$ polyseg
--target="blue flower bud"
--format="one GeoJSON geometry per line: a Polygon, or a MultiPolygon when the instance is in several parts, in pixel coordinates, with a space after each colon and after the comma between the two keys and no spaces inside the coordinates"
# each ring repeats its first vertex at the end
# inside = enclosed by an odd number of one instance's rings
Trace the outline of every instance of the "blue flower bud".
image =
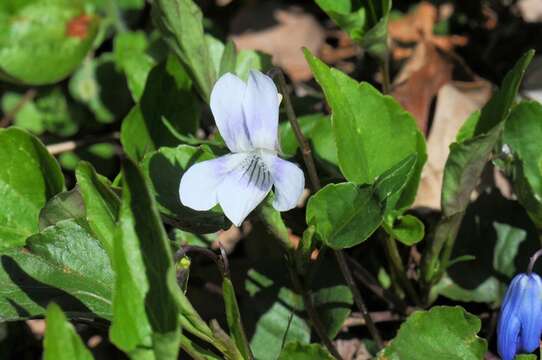
{"type": "Polygon", "coordinates": [[[501,308],[497,331],[498,339],[498,351],[503,360],[513,360],[517,353],[531,353],[539,347],[542,330],[542,279],[536,274],[532,273],[528,274],[523,273],[515,276],[512,281],[506,292],[501,308]]]}

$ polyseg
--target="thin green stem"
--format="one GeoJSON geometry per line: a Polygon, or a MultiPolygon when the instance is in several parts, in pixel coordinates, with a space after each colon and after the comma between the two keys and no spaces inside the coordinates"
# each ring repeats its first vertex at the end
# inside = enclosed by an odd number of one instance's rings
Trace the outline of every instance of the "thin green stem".
{"type": "Polygon", "coordinates": [[[384,239],[384,243],[387,255],[390,261],[390,264],[398,278],[401,283],[401,285],[417,306],[421,306],[422,303],[418,294],[414,288],[412,284],[406,275],[406,270],[397,246],[396,240],[391,236],[386,236],[384,239]]]}
{"type": "Polygon", "coordinates": [[[423,294],[427,297],[432,285],[438,281],[444,272],[450,259],[455,241],[463,216],[463,211],[448,217],[442,217],[436,226],[431,242],[427,247],[422,260],[422,278],[423,294]]]}
{"type": "Polygon", "coordinates": [[[113,23],[113,25],[118,33],[126,32],[128,30],[122,18],[122,15],[115,0],[109,0],[107,3],[107,9],[106,7],[107,14],[110,18],[113,23]]]}

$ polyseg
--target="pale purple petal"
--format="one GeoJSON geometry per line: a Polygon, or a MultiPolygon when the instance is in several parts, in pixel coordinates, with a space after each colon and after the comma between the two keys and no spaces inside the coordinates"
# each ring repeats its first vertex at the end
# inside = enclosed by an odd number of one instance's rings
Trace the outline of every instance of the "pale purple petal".
{"type": "Polygon", "coordinates": [[[218,203],[217,190],[220,184],[224,179],[226,174],[241,163],[246,156],[245,154],[230,154],[215,159],[197,163],[190,167],[184,174],[181,179],[179,190],[180,201],[183,205],[199,211],[209,210],[218,203]]]}
{"type": "Polygon", "coordinates": [[[249,213],[264,199],[271,189],[272,184],[272,180],[270,172],[266,165],[259,156],[251,154],[246,157],[243,162],[235,169],[226,175],[223,182],[218,186],[218,201],[222,208],[227,218],[236,226],[240,226],[249,213]]]}
{"type": "Polygon", "coordinates": [[[283,160],[276,156],[272,161],[271,170],[274,186],[275,198],[273,204],[274,208],[279,211],[288,211],[296,206],[304,190],[305,180],[303,172],[296,164],[283,160]]]}
{"type": "Polygon", "coordinates": [[[246,122],[250,136],[251,143],[257,148],[272,150],[276,150],[278,125],[279,107],[279,100],[277,88],[271,78],[258,71],[251,70],[249,76],[246,92],[243,104],[246,122]]]}
{"type": "Polygon", "coordinates": [[[247,87],[246,83],[236,76],[230,73],[226,73],[218,79],[213,88],[210,98],[210,105],[216,124],[221,135],[229,149],[233,152],[249,151],[253,149],[250,139],[243,108],[243,104],[246,93],[247,87]]]}

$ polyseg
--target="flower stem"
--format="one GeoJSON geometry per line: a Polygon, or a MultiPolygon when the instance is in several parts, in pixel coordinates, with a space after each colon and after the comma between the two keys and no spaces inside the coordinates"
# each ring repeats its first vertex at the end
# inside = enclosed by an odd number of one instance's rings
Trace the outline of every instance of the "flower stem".
{"type": "Polygon", "coordinates": [[[414,302],[418,306],[423,306],[420,298],[409,280],[406,275],[406,270],[400,255],[399,250],[397,246],[396,240],[391,236],[387,236],[384,240],[385,249],[391,266],[394,270],[402,286],[406,292],[414,302]]]}
{"type": "Polygon", "coordinates": [[[384,300],[390,306],[396,309],[399,313],[406,314],[407,310],[407,306],[405,302],[398,296],[379,285],[377,279],[375,279],[373,275],[358,262],[349,256],[347,254],[346,256],[347,261],[354,271],[353,272],[354,278],[355,278],[373,292],[377,296],[384,300]]]}
{"type": "Polygon", "coordinates": [[[538,259],[542,254],[542,249],[540,249],[537,251],[531,256],[527,271],[528,274],[531,274],[533,270],[535,264],[538,259]]]}
{"type": "Polygon", "coordinates": [[[340,250],[335,250],[334,253],[339,264],[339,266],[348,286],[352,292],[356,306],[357,306],[365,321],[367,327],[370,333],[377,345],[379,349],[383,348],[383,342],[378,330],[375,325],[368,311],[362,296],[357,287],[354,280],[351,272],[348,266],[344,253],[340,250]]]}
{"type": "Polygon", "coordinates": [[[290,96],[287,88],[284,73],[278,68],[274,68],[270,71],[270,75],[277,78],[278,82],[279,91],[283,96],[284,103],[288,119],[291,125],[298,143],[301,149],[303,158],[311,184],[313,192],[315,192],[320,189],[321,185],[316,170],[311,148],[301,129],[293,108],[290,96]]]}
{"type": "MultiPolygon", "coordinates": [[[[318,336],[327,349],[336,359],[340,360],[342,358],[326,333],[324,325],[321,320],[314,304],[310,293],[304,285],[301,280],[299,276],[296,272],[293,266],[289,266],[291,280],[292,280],[294,287],[302,296],[304,305],[313,328],[316,332],[318,336]]],[[[289,261],[290,265],[293,262],[289,261]]]]}
{"type": "MultiPolygon", "coordinates": [[[[314,192],[318,191],[321,187],[312,155],[311,148],[302,131],[294,111],[291,101],[290,95],[287,90],[285,78],[283,72],[278,68],[271,69],[270,76],[278,78],[279,90],[283,96],[285,106],[288,118],[296,137],[298,144],[302,150],[303,158],[311,183],[314,192]]],[[[382,339],[365,305],[365,303],[356,285],[351,271],[348,266],[344,253],[340,250],[333,250],[334,254],[336,258],[344,278],[354,297],[355,303],[365,320],[370,333],[379,348],[383,347],[382,339]]],[[[307,291],[301,291],[305,293],[304,298],[305,304],[308,310],[312,301],[307,291]]],[[[314,318],[318,324],[320,321],[317,313],[312,314],[308,312],[314,324],[314,318]]]]}

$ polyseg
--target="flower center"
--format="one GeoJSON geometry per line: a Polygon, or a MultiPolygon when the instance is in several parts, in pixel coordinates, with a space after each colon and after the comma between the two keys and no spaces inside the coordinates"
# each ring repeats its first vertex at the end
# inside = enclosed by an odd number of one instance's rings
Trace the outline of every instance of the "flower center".
{"type": "Polygon", "coordinates": [[[243,170],[242,175],[242,179],[246,180],[248,184],[258,187],[260,189],[268,189],[272,180],[271,179],[271,173],[267,165],[261,155],[259,151],[255,151],[248,154],[248,155],[242,163],[241,166],[243,170]]]}

